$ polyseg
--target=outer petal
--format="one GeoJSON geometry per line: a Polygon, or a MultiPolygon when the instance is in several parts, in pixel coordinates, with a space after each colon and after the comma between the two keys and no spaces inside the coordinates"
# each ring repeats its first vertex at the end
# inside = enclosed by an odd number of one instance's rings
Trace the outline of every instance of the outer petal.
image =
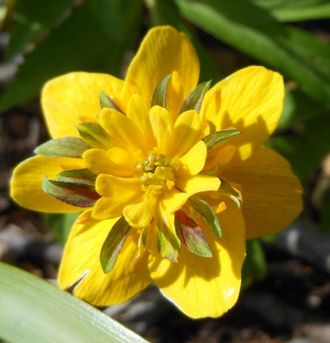
{"type": "Polygon", "coordinates": [[[106,92],[109,96],[113,96],[115,101],[120,97],[121,90],[124,82],[110,75],[84,72],[73,72],[53,79],[47,82],[42,90],[41,101],[42,107],[50,135],[54,138],[64,136],[79,136],[74,126],[81,121],[80,117],[94,118],[100,110],[99,99],[99,95],[101,91],[106,92]]]}
{"type": "Polygon", "coordinates": [[[201,114],[204,121],[204,125],[207,125],[206,130],[218,130],[226,128],[233,127],[241,131],[240,135],[230,141],[229,144],[236,143],[239,147],[239,157],[244,160],[250,156],[256,148],[266,140],[276,127],[282,112],[284,93],[284,86],[282,76],[275,72],[266,69],[262,67],[252,66],[238,71],[222,81],[216,84],[206,95],[202,107],[201,114]]]}
{"type": "Polygon", "coordinates": [[[288,162],[276,152],[266,147],[260,147],[260,149],[249,159],[236,167],[229,169],[223,171],[223,175],[228,181],[232,181],[239,184],[243,199],[243,211],[246,224],[246,232],[247,238],[251,238],[260,236],[273,234],[289,225],[299,214],[302,208],[302,188],[300,182],[294,174],[288,162]]]}
{"type": "Polygon", "coordinates": [[[160,81],[166,76],[170,74],[175,70],[180,74],[184,89],[185,96],[196,87],[199,77],[199,64],[197,55],[192,45],[185,35],[176,31],[174,28],[167,26],[152,28],[145,37],[136,55],[133,59],[127,72],[126,80],[137,85],[141,94],[149,106],[153,93],[160,81]]]}
{"type": "Polygon", "coordinates": [[[95,221],[88,214],[84,213],[76,222],[73,227],[66,245],[59,272],[58,281],[61,288],[67,288],[83,278],[74,289],[73,293],[77,296],[97,306],[104,306],[123,302],[135,295],[149,285],[150,281],[145,253],[139,254],[137,244],[137,235],[133,234],[128,237],[113,269],[110,273],[104,274],[99,261],[100,250],[106,237],[116,220],[95,221]]]}
{"type": "Polygon", "coordinates": [[[85,209],[67,204],[49,195],[42,190],[42,181],[44,177],[53,178],[67,167],[71,169],[77,169],[84,168],[82,160],[73,158],[52,158],[41,156],[35,156],[24,161],[17,166],[14,170],[10,185],[11,196],[17,203],[26,208],[37,211],[50,213],[77,212],[85,209]]]}
{"type": "Polygon", "coordinates": [[[184,313],[193,318],[212,317],[217,317],[221,315],[234,305],[238,297],[241,281],[241,269],[245,254],[245,238],[243,218],[238,208],[231,204],[228,204],[227,209],[220,214],[220,219],[223,230],[223,236],[220,241],[216,241],[213,235],[206,228],[204,231],[206,235],[213,254],[213,258],[207,258],[199,257],[191,253],[182,245],[177,264],[174,264],[165,259],[154,257],[150,258],[149,266],[152,279],[161,290],[164,295],[174,302],[184,313]]]}

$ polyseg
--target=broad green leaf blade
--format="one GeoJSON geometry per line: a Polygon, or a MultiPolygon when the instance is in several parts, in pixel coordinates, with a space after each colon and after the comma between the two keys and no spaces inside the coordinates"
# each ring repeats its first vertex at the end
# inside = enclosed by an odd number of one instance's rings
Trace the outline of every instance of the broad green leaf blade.
{"type": "Polygon", "coordinates": [[[263,249],[258,239],[254,239],[250,240],[247,240],[246,249],[246,258],[244,262],[242,273],[243,283],[243,287],[247,287],[255,280],[259,280],[265,277],[267,272],[267,264],[263,249]]]}
{"type": "Polygon", "coordinates": [[[166,103],[167,91],[169,83],[171,79],[171,75],[167,75],[159,84],[154,91],[152,98],[152,106],[158,105],[163,107],[165,108],[166,107],[166,103]]]}
{"type": "Polygon", "coordinates": [[[227,1],[207,0],[176,0],[182,15],[190,21],[222,41],[236,48],[246,54],[266,64],[288,76],[297,82],[303,91],[319,101],[329,106],[330,90],[330,47],[316,38],[304,31],[279,23],[266,11],[246,0],[227,1]]]}
{"type": "Polygon", "coordinates": [[[175,215],[175,225],[177,234],[182,244],[184,244],[189,251],[199,256],[208,258],[212,257],[212,253],[211,249],[208,244],[206,237],[201,228],[190,218],[182,211],[177,211],[175,215]]]}
{"type": "Polygon", "coordinates": [[[6,59],[12,59],[15,55],[25,51],[26,45],[27,45],[36,40],[42,38],[55,26],[59,24],[74,5],[74,0],[59,0],[55,1],[41,0],[25,0],[23,1],[16,1],[16,4],[12,18],[9,43],[5,51],[6,59]]]}
{"type": "Polygon", "coordinates": [[[98,124],[93,122],[82,122],[84,123],[80,123],[76,126],[79,133],[82,138],[91,146],[95,148],[110,148],[111,144],[111,139],[104,129],[98,124]]]}
{"type": "Polygon", "coordinates": [[[105,92],[101,91],[100,96],[100,104],[101,108],[109,108],[114,109],[120,112],[122,112],[121,110],[112,99],[110,95],[109,97],[105,92]]]}
{"type": "Polygon", "coordinates": [[[255,4],[267,10],[276,18],[281,21],[287,22],[311,20],[328,19],[330,18],[330,2],[327,0],[265,0],[252,0],[255,4]]]}
{"type": "Polygon", "coordinates": [[[50,180],[45,177],[42,183],[42,187],[43,191],[56,198],[66,203],[79,207],[89,207],[93,206],[95,202],[100,198],[99,194],[93,189],[95,188],[90,186],[83,183],[75,182],[66,182],[55,180],[50,180]]]}
{"type": "Polygon", "coordinates": [[[231,138],[236,136],[240,134],[240,131],[236,129],[232,128],[227,128],[229,129],[225,129],[218,131],[217,131],[204,137],[203,140],[205,143],[208,149],[215,148],[220,144],[226,141],[231,138]]]}
{"type": "Polygon", "coordinates": [[[196,211],[203,217],[206,222],[208,226],[218,238],[221,238],[222,234],[221,226],[218,218],[215,212],[211,206],[205,201],[195,196],[194,196],[189,199],[189,202],[196,211]]]}
{"type": "Polygon", "coordinates": [[[103,244],[100,255],[100,260],[103,271],[106,273],[110,272],[114,266],[116,262],[120,252],[124,244],[130,230],[130,227],[124,217],[121,217],[114,225],[112,228],[109,228],[110,231],[106,239],[103,244]]]}
{"type": "Polygon", "coordinates": [[[37,154],[45,156],[54,157],[67,157],[80,158],[85,151],[90,148],[82,139],[75,137],[64,137],[55,139],[46,142],[37,147],[34,151],[37,154]]]}
{"type": "MultiPolygon", "coordinates": [[[[119,76],[124,54],[137,37],[138,30],[134,29],[131,35],[125,37],[125,40],[119,42],[113,40],[95,15],[95,8],[92,8],[94,1],[85,1],[79,6],[74,7],[73,11],[59,26],[54,29],[46,39],[36,46],[34,50],[24,56],[24,63],[20,66],[17,74],[15,78],[6,89],[0,98],[0,112],[13,106],[21,104],[39,95],[42,85],[51,78],[67,72],[81,70],[108,73],[119,76]]],[[[134,22],[134,27],[137,27],[136,18],[129,16],[134,22]]],[[[112,26],[111,21],[108,26],[112,26]]]]}
{"type": "Polygon", "coordinates": [[[45,214],[44,216],[45,226],[50,228],[53,231],[55,240],[61,245],[64,246],[65,243],[67,239],[72,226],[75,221],[78,217],[80,213],[68,213],[60,214],[52,213],[50,214],[45,214]]]}
{"type": "Polygon", "coordinates": [[[198,113],[200,111],[203,99],[204,99],[205,94],[208,90],[210,86],[211,82],[212,81],[208,81],[206,82],[200,83],[187,97],[184,101],[184,102],[180,111],[180,113],[186,111],[195,109],[198,113]]]}
{"type": "Polygon", "coordinates": [[[146,342],[145,340],[86,303],[65,292],[59,290],[53,285],[26,272],[0,262],[0,338],[13,343],[43,343],[47,342],[94,343],[117,343],[146,342]]]}

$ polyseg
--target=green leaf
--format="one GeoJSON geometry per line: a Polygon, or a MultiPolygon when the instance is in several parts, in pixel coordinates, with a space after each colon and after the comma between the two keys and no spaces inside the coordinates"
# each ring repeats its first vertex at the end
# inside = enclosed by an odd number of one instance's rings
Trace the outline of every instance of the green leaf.
{"type": "Polygon", "coordinates": [[[208,149],[216,148],[216,147],[229,139],[236,136],[240,134],[240,131],[233,128],[227,128],[229,129],[225,129],[212,133],[205,137],[203,139],[208,149]]]}
{"type": "Polygon", "coordinates": [[[22,343],[31,342],[35,343],[54,342],[87,343],[102,343],[107,342],[116,343],[147,342],[142,338],[113,320],[95,308],[65,292],[61,291],[51,284],[15,267],[0,263],[0,308],[0,337],[4,340],[15,343],[22,343]]]}
{"type": "Polygon", "coordinates": [[[267,271],[267,265],[265,256],[262,248],[260,243],[258,239],[253,239],[251,240],[247,240],[246,247],[246,256],[243,267],[242,274],[243,283],[243,287],[247,287],[255,280],[259,280],[263,279],[266,275],[267,271]]]}
{"type": "Polygon", "coordinates": [[[180,240],[187,248],[192,253],[202,257],[212,257],[212,252],[209,246],[205,235],[200,227],[190,218],[182,211],[177,211],[175,215],[175,225],[177,234],[180,240]]]}
{"type": "Polygon", "coordinates": [[[93,206],[95,202],[99,199],[99,195],[94,189],[88,185],[77,182],[66,182],[55,180],[50,180],[45,177],[43,180],[42,187],[43,191],[56,198],[66,203],[79,207],[88,207],[93,206]]]}
{"type": "Polygon", "coordinates": [[[135,39],[135,37],[138,33],[137,26],[142,24],[143,20],[143,2],[135,0],[92,0],[90,3],[94,15],[98,22],[114,41],[119,42],[135,39]]]}
{"type": "Polygon", "coordinates": [[[296,28],[284,25],[275,20],[268,12],[254,5],[248,0],[225,1],[209,0],[175,0],[183,17],[195,24],[223,42],[235,47],[240,51],[277,70],[296,81],[304,92],[328,106],[330,95],[330,47],[308,33],[296,28]]]}
{"type": "Polygon", "coordinates": [[[16,1],[16,5],[12,17],[9,42],[5,53],[7,61],[11,59],[16,55],[24,51],[27,45],[32,43],[45,37],[53,27],[59,24],[65,17],[74,4],[72,0],[59,0],[55,1],[41,0],[26,0],[22,1],[16,1]]]}
{"type": "Polygon", "coordinates": [[[212,81],[208,81],[199,84],[186,98],[183,103],[180,113],[186,111],[195,109],[198,113],[200,111],[203,99],[210,86],[211,82],[212,81]]]}
{"type": "Polygon", "coordinates": [[[85,151],[91,147],[85,143],[82,139],[75,137],[63,137],[61,138],[54,139],[46,142],[37,147],[34,151],[37,154],[45,156],[54,157],[67,157],[80,158],[85,151]]]}
{"type": "Polygon", "coordinates": [[[330,19],[330,4],[328,0],[252,0],[255,4],[269,11],[275,17],[279,20],[285,22],[304,21],[309,20],[330,19]]]}
{"type": "Polygon", "coordinates": [[[205,201],[195,196],[194,196],[189,199],[189,202],[194,209],[201,215],[206,222],[208,226],[218,238],[221,238],[222,234],[221,226],[218,217],[212,207],[205,201]]]}
{"type": "Polygon", "coordinates": [[[330,149],[329,131],[330,123],[330,117],[326,112],[325,115],[315,117],[305,121],[302,127],[304,129],[299,131],[294,135],[279,135],[272,138],[268,143],[269,146],[278,151],[289,160],[295,172],[300,178],[304,180],[314,173],[317,168],[319,168],[321,162],[325,156],[329,153],[330,149]]]}
{"type": "Polygon", "coordinates": [[[95,185],[96,175],[89,170],[90,169],[75,169],[73,170],[65,170],[61,172],[57,175],[57,180],[59,181],[72,183],[76,184],[89,186],[93,188],[94,188],[95,185]]]}
{"type": "Polygon", "coordinates": [[[157,247],[158,251],[162,257],[169,259],[172,262],[177,262],[177,259],[179,251],[180,246],[180,242],[177,236],[170,231],[170,230],[162,219],[159,219],[159,220],[156,233],[157,233],[157,247]]]}
{"type": "MultiPolygon", "coordinates": [[[[20,65],[18,72],[15,78],[6,89],[0,98],[0,111],[4,110],[23,103],[32,99],[39,95],[42,85],[51,78],[70,71],[83,70],[97,72],[109,72],[116,76],[119,76],[125,53],[134,41],[137,36],[138,31],[136,28],[139,24],[134,16],[130,15],[129,18],[133,20],[135,29],[126,39],[120,42],[114,41],[95,15],[94,1],[86,1],[78,6],[74,7],[72,12],[59,26],[52,30],[49,36],[24,57],[24,63],[20,65]]],[[[109,20],[108,26],[113,25],[109,20]]],[[[127,12],[125,12],[121,15],[125,16],[127,12]]]]}
{"type": "Polygon", "coordinates": [[[284,106],[284,110],[280,119],[279,125],[277,129],[279,131],[290,130],[292,126],[298,124],[300,125],[309,120],[316,119],[317,116],[320,121],[323,120],[322,116],[327,117],[328,115],[328,111],[325,106],[321,104],[315,100],[311,98],[298,89],[295,89],[290,91],[286,94],[284,106]]]}
{"type": "Polygon", "coordinates": [[[115,103],[110,96],[108,96],[105,92],[101,91],[100,94],[100,104],[101,108],[109,108],[114,109],[120,112],[122,112],[121,110],[115,103]]]}
{"type": "Polygon", "coordinates": [[[159,84],[154,91],[152,98],[152,106],[158,105],[164,107],[165,109],[166,105],[166,99],[168,86],[171,79],[171,75],[167,75],[159,84]]]}
{"type": "Polygon", "coordinates": [[[65,243],[71,230],[73,224],[80,214],[78,213],[52,214],[45,214],[44,217],[45,222],[45,226],[50,228],[53,231],[55,240],[61,245],[64,246],[65,243]]]}
{"type": "Polygon", "coordinates": [[[93,122],[85,122],[81,123],[79,123],[76,127],[80,135],[84,141],[85,141],[91,146],[95,148],[110,148],[111,146],[111,139],[104,129],[98,124],[93,122]]]}
{"type": "Polygon", "coordinates": [[[110,272],[114,266],[116,262],[120,252],[124,244],[130,230],[130,227],[124,217],[121,217],[114,225],[112,228],[109,228],[110,231],[106,239],[103,244],[100,255],[100,261],[103,271],[106,273],[110,272]]]}

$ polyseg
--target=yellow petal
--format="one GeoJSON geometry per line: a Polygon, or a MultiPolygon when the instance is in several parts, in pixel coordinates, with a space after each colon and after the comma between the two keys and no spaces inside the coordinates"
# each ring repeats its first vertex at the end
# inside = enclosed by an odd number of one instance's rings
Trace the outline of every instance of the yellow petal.
{"type": "Polygon", "coordinates": [[[44,177],[55,178],[57,174],[64,170],[66,166],[71,167],[68,169],[79,169],[84,168],[83,160],[72,158],[52,158],[41,156],[35,156],[24,161],[17,166],[14,170],[10,185],[11,196],[19,205],[32,210],[51,213],[76,212],[83,210],[83,208],[73,206],[65,203],[49,195],[42,190],[42,181],[44,177]]]}
{"type": "Polygon", "coordinates": [[[140,198],[142,194],[141,185],[138,179],[132,178],[126,178],[118,177],[110,175],[100,174],[96,180],[96,191],[103,197],[96,202],[93,209],[93,217],[100,219],[111,218],[121,215],[124,207],[140,198]]]}
{"type": "Polygon", "coordinates": [[[236,158],[244,160],[250,156],[256,148],[266,140],[276,127],[282,112],[284,95],[284,83],[281,75],[277,73],[258,66],[251,66],[238,71],[215,85],[206,95],[202,106],[201,113],[204,123],[208,125],[210,130],[218,130],[231,127],[238,129],[242,134],[230,140],[229,144],[235,142],[239,149],[239,156],[236,158]]]}
{"type": "Polygon", "coordinates": [[[170,141],[172,136],[173,128],[173,124],[171,116],[167,109],[159,106],[155,106],[150,109],[149,116],[151,125],[153,133],[157,143],[159,149],[159,153],[164,153],[162,154],[167,155],[169,148],[170,141]]]}
{"type": "MultiPolygon", "coordinates": [[[[149,119],[149,110],[146,105],[143,99],[140,95],[136,94],[135,94],[131,96],[131,97],[127,107],[127,117],[130,119],[140,128],[141,132],[151,132],[151,125],[149,119]]],[[[152,139],[151,134],[150,137],[152,139]]]]}
{"type": "Polygon", "coordinates": [[[214,317],[220,316],[234,305],[237,300],[240,288],[241,280],[241,269],[245,254],[245,242],[244,223],[241,213],[235,205],[229,204],[226,210],[221,213],[220,218],[223,231],[223,236],[218,242],[206,227],[203,229],[213,254],[212,258],[199,257],[191,253],[182,245],[179,255],[177,264],[174,264],[165,259],[154,256],[150,259],[149,267],[151,272],[151,276],[156,285],[161,289],[162,293],[187,315],[193,318],[214,317]]]}
{"type": "Polygon", "coordinates": [[[201,131],[201,123],[199,115],[196,111],[192,110],[181,113],[178,117],[174,125],[172,138],[170,146],[170,150],[169,154],[172,155],[181,156],[189,150],[196,144],[199,139],[201,131]]]}
{"type": "Polygon", "coordinates": [[[138,178],[124,178],[111,175],[101,174],[96,178],[96,191],[101,195],[108,197],[114,197],[115,200],[123,196],[128,197],[134,196],[137,194],[141,194],[141,184],[138,178]]]}
{"type": "Polygon", "coordinates": [[[247,238],[250,238],[272,234],[288,226],[299,214],[302,208],[302,188],[298,179],[293,173],[291,168],[288,162],[276,152],[266,147],[260,147],[260,149],[249,159],[236,167],[223,171],[223,176],[230,181],[239,184],[243,199],[243,211],[246,224],[246,232],[247,238]]]}
{"type": "Polygon", "coordinates": [[[178,190],[172,190],[168,192],[162,197],[162,198],[160,202],[160,209],[162,213],[173,213],[178,210],[185,204],[188,199],[190,195],[186,193],[177,191],[178,190]]]}
{"type": "Polygon", "coordinates": [[[116,78],[110,75],[84,72],[72,72],[56,78],[52,79],[46,83],[42,91],[41,98],[41,102],[49,132],[53,138],[64,136],[79,136],[75,125],[81,121],[80,117],[93,118],[97,115],[100,110],[99,99],[99,95],[102,90],[110,96],[118,98],[123,86],[123,81],[116,78]]]}
{"type": "Polygon", "coordinates": [[[80,217],[74,224],[65,248],[59,271],[58,281],[61,288],[68,288],[83,277],[82,281],[74,288],[73,293],[80,298],[96,306],[105,306],[124,302],[138,293],[148,286],[150,282],[145,253],[138,254],[137,241],[137,235],[133,234],[127,238],[122,250],[114,267],[111,272],[104,274],[100,264],[99,257],[102,246],[105,239],[116,220],[111,220],[97,221],[90,218],[88,213],[80,217]]]}
{"type": "Polygon", "coordinates": [[[161,26],[149,30],[142,43],[136,55],[133,59],[128,69],[126,79],[130,82],[136,84],[147,105],[150,105],[152,96],[155,89],[163,78],[171,73],[175,70],[180,74],[184,89],[185,96],[196,87],[199,77],[199,63],[197,55],[192,45],[185,35],[176,31],[174,28],[167,26],[161,26]]]}
{"type": "Polygon", "coordinates": [[[202,141],[200,141],[194,145],[188,152],[179,159],[182,165],[182,169],[178,172],[182,175],[183,174],[195,175],[197,174],[203,169],[205,162],[207,154],[207,149],[205,143],[202,141]]]}
{"type": "Polygon", "coordinates": [[[126,150],[118,147],[113,147],[108,151],[101,149],[89,149],[83,153],[83,159],[88,169],[90,169],[93,173],[98,174],[104,173],[107,174],[112,174],[118,176],[130,176],[134,173],[134,168],[137,162],[126,150]]]}
{"type": "Polygon", "coordinates": [[[169,111],[172,117],[172,119],[174,122],[179,113],[183,103],[186,95],[184,92],[184,86],[180,75],[177,71],[173,71],[171,77],[168,87],[167,91],[166,102],[166,107],[169,111]]]}
{"type": "Polygon", "coordinates": [[[123,214],[127,222],[132,226],[138,228],[146,228],[150,223],[155,214],[155,210],[158,200],[155,196],[149,195],[143,198],[140,202],[126,206],[123,211],[123,214]]]}
{"type": "Polygon", "coordinates": [[[129,151],[137,158],[141,159],[141,152],[147,153],[150,147],[150,143],[144,132],[142,132],[136,124],[130,119],[123,114],[115,110],[106,108],[102,110],[100,117],[102,125],[110,136],[115,142],[118,146],[129,151]]]}
{"type": "Polygon", "coordinates": [[[197,175],[195,176],[179,179],[176,182],[177,187],[181,190],[191,195],[202,192],[213,191],[217,191],[220,185],[220,181],[218,177],[202,175],[197,175]]]}

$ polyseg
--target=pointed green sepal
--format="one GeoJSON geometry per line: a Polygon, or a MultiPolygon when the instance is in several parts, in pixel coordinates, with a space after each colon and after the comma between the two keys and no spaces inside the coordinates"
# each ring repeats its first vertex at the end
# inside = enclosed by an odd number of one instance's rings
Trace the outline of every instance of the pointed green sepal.
{"type": "Polygon", "coordinates": [[[221,179],[221,183],[219,191],[223,193],[227,196],[234,201],[238,208],[242,208],[243,200],[240,191],[238,190],[224,179],[221,179]]]}
{"type": "Polygon", "coordinates": [[[130,227],[124,217],[121,217],[114,225],[111,229],[103,244],[100,254],[100,263],[105,274],[111,271],[115,264],[124,244],[129,233],[130,227]]]}
{"type": "Polygon", "coordinates": [[[62,137],[56,139],[50,140],[44,143],[37,147],[34,151],[36,154],[51,157],[68,157],[79,158],[82,156],[83,152],[90,148],[88,144],[81,139],[77,137],[62,137]]]}
{"type": "Polygon", "coordinates": [[[96,148],[104,148],[106,149],[111,147],[111,139],[107,133],[99,124],[92,122],[82,122],[84,123],[79,123],[77,126],[77,131],[78,129],[80,135],[84,141],[88,143],[91,147],[96,148]]]}
{"type": "Polygon", "coordinates": [[[175,233],[171,232],[171,231],[167,226],[164,221],[160,218],[158,222],[157,231],[157,249],[159,253],[162,257],[166,258],[172,262],[176,263],[178,257],[180,245],[180,241],[176,235],[175,233]]]}
{"type": "Polygon", "coordinates": [[[211,80],[206,82],[200,83],[185,99],[181,108],[180,113],[190,110],[195,110],[198,112],[200,111],[203,99],[211,84],[211,80]]]}
{"type": "Polygon", "coordinates": [[[55,180],[50,180],[45,177],[42,183],[42,190],[57,199],[74,206],[81,207],[89,207],[93,206],[95,202],[100,198],[99,194],[95,191],[93,187],[73,182],[66,182],[55,180]]]}
{"type": "Polygon", "coordinates": [[[153,106],[159,105],[165,108],[166,106],[166,101],[168,86],[171,79],[171,74],[169,74],[161,81],[154,91],[151,104],[153,106]]]}
{"type": "Polygon", "coordinates": [[[218,217],[212,207],[205,201],[195,196],[194,196],[189,199],[189,202],[193,208],[193,209],[197,211],[200,216],[204,219],[207,224],[207,225],[213,232],[215,234],[217,238],[221,238],[222,234],[221,226],[218,217]]]}
{"type": "Polygon", "coordinates": [[[57,181],[68,182],[69,182],[81,185],[86,185],[94,188],[95,185],[96,175],[93,173],[88,169],[76,169],[72,170],[65,170],[61,172],[57,175],[57,181]]]}
{"type": "Polygon", "coordinates": [[[122,112],[122,111],[119,107],[113,100],[110,96],[109,96],[103,91],[101,91],[99,97],[100,104],[101,108],[109,108],[114,109],[120,112],[122,112]]]}
{"type": "Polygon", "coordinates": [[[212,149],[216,147],[226,141],[240,134],[240,131],[234,128],[227,128],[229,129],[225,129],[218,131],[217,131],[203,138],[203,140],[206,145],[208,149],[212,149]]]}
{"type": "Polygon", "coordinates": [[[177,211],[175,215],[175,221],[176,231],[178,236],[180,240],[187,248],[191,252],[199,256],[204,257],[212,257],[212,252],[208,244],[206,237],[204,233],[197,223],[190,218],[182,211],[177,211]]]}

